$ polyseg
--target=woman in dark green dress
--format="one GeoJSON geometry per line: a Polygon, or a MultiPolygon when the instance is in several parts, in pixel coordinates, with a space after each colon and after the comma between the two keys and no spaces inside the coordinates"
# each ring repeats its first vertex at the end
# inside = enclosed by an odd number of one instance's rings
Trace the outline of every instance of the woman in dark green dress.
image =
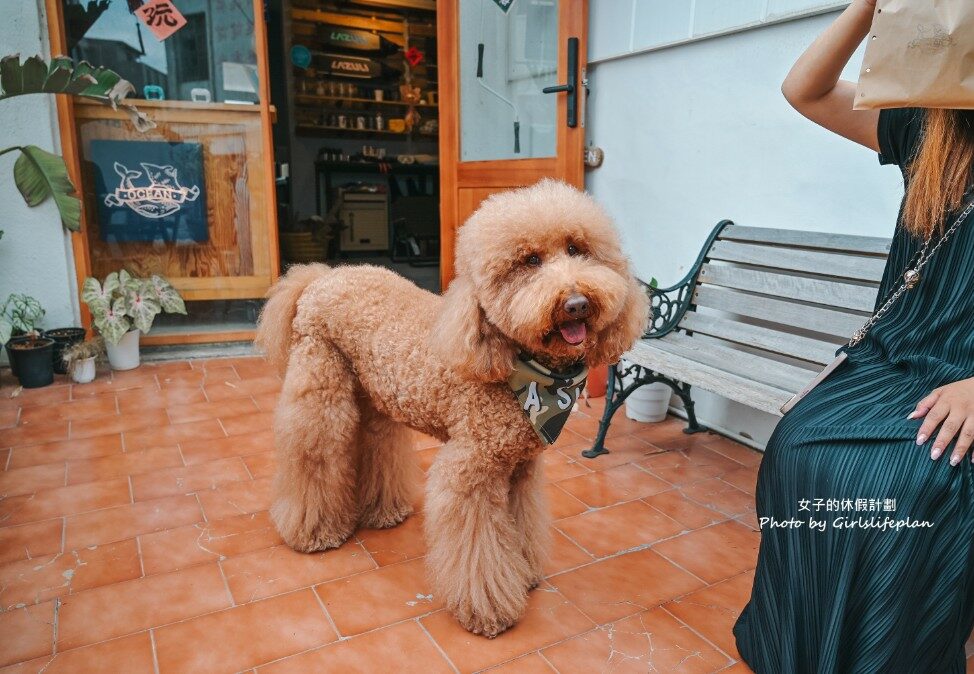
{"type": "MultiPolygon", "coordinates": [[[[974,215],[966,218],[930,259],[913,289],[907,290],[858,345],[845,348],[849,359],[781,420],[767,447],[758,478],[757,510],[763,528],[752,598],[733,629],[742,658],[757,674],[965,674],[965,644],[974,626],[974,470],[969,451],[974,432],[974,215]],[[825,523],[822,529],[809,529],[809,519],[825,523]]],[[[854,85],[839,80],[841,70],[870,28],[875,0],[856,0],[797,62],[782,90],[791,103],[813,121],[879,152],[881,163],[901,166],[908,195],[898,223],[877,304],[900,285],[929,234],[933,246],[970,203],[971,163],[974,158],[974,112],[918,110],[852,111],[854,85]]]]}

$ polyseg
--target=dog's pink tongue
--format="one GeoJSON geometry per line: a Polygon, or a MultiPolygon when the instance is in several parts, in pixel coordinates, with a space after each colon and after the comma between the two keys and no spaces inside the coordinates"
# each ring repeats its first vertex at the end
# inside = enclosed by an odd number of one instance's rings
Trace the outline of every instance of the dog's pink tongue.
{"type": "Polygon", "coordinates": [[[586,336],[587,332],[585,323],[580,321],[570,321],[559,325],[560,332],[564,340],[570,344],[575,345],[582,343],[586,336]]]}

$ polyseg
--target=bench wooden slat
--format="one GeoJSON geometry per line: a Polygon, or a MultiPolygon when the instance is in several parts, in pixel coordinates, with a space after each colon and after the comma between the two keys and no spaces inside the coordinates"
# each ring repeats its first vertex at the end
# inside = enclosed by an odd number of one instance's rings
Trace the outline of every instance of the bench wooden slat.
{"type": "Polygon", "coordinates": [[[650,340],[641,340],[623,357],[652,370],[666,374],[679,370],[680,376],[671,375],[688,384],[734,400],[750,407],[780,416],[779,408],[794,394],[760,382],[745,379],[739,376],[702,363],[698,363],[653,347],[650,340]]]}
{"type": "Polygon", "coordinates": [[[756,242],[838,251],[886,256],[890,252],[891,239],[883,237],[875,237],[797,230],[729,225],[721,232],[720,239],[756,242]]]}
{"type": "Polygon", "coordinates": [[[871,311],[875,303],[877,291],[875,287],[805,278],[707,263],[702,267],[698,282],[712,284],[819,304],[867,312],[871,311]]]}
{"type": "Polygon", "coordinates": [[[699,306],[712,308],[731,313],[844,338],[850,337],[866,320],[867,314],[851,314],[830,309],[744,293],[736,290],[707,284],[697,286],[693,296],[693,303],[699,306]]]}
{"type": "Polygon", "coordinates": [[[793,271],[804,272],[842,278],[879,283],[882,278],[886,263],[885,258],[869,257],[811,250],[793,249],[723,240],[714,242],[707,257],[713,259],[793,271]]]}
{"type": "MultiPolygon", "coordinates": [[[[799,391],[813,378],[818,370],[811,370],[772,360],[765,356],[706,342],[702,339],[678,333],[672,333],[650,343],[652,347],[681,357],[687,360],[704,364],[747,379],[751,379],[793,393],[799,391]]],[[[670,373],[674,377],[680,379],[679,370],[670,373]]],[[[674,362],[674,368],[679,366],[674,362]]]]}
{"type": "Polygon", "coordinates": [[[728,341],[815,363],[824,364],[831,362],[834,358],[834,352],[839,345],[805,337],[698,313],[694,312],[687,312],[680,324],[682,328],[728,341]]]}

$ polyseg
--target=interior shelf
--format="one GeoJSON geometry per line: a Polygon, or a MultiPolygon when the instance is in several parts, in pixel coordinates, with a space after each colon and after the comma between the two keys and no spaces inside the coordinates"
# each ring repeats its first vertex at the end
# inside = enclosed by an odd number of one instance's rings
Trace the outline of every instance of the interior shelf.
{"type": "Polygon", "coordinates": [[[426,103],[412,104],[402,101],[391,101],[385,100],[379,101],[367,98],[353,98],[337,96],[320,96],[316,94],[307,94],[297,93],[294,98],[299,102],[318,103],[328,103],[341,102],[369,104],[379,106],[386,106],[407,107],[413,104],[418,110],[429,109],[435,109],[439,106],[426,103]]]}

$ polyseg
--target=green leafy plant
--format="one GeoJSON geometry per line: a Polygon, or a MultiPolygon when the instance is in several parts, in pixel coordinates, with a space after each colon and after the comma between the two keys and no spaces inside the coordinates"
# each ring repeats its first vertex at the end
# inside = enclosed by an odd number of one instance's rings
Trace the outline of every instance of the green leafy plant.
{"type": "Polygon", "coordinates": [[[45,310],[35,298],[22,294],[15,293],[8,296],[0,309],[0,343],[6,344],[14,331],[29,333],[35,332],[38,324],[45,314],[45,310]]]}
{"type": "Polygon", "coordinates": [[[91,311],[95,326],[108,343],[117,344],[126,333],[134,327],[145,333],[149,332],[156,315],[163,312],[186,314],[184,302],[178,291],[161,276],[155,275],[145,279],[136,277],[123,269],[108,275],[101,284],[95,277],[86,278],[82,287],[82,299],[91,311]]]}
{"type": "MultiPolygon", "coordinates": [[[[28,57],[22,64],[18,53],[0,59],[0,101],[16,96],[39,93],[75,95],[98,101],[127,112],[136,128],[143,133],[156,125],[133,106],[122,102],[124,98],[134,91],[133,85],[113,71],[84,62],[75,63],[71,58],[61,56],[53,58],[49,65],[39,56],[28,57]]],[[[16,145],[0,150],[0,155],[15,151],[21,152],[14,164],[14,181],[28,206],[34,207],[52,197],[57,206],[63,226],[72,231],[80,230],[81,205],[62,158],[33,145],[16,145]]]]}

